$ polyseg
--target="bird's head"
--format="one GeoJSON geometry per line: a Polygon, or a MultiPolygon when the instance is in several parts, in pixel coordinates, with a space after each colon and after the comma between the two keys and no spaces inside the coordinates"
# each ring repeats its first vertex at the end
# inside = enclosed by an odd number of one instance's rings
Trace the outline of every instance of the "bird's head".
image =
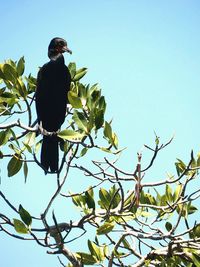
{"type": "Polygon", "coordinates": [[[72,51],[68,48],[67,43],[64,39],[56,37],[57,38],[53,38],[50,43],[48,49],[48,56],[50,59],[55,57],[62,53],[67,52],[71,54],[72,54],[72,51]]]}

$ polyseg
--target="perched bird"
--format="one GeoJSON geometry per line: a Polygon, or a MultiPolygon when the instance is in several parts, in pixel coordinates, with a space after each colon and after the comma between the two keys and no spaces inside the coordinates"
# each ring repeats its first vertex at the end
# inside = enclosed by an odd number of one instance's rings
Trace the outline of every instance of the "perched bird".
{"type": "Polygon", "coordinates": [[[59,156],[58,149],[58,138],[56,133],[59,130],[65,119],[66,111],[68,100],[67,94],[70,89],[71,78],[70,73],[67,67],[64,62],[63,52],[73,53],[68,47],[67,42],[63,39],[58,37],[51,40],[48,49],[48,56],[51,60],[47,63],[39,70],[37,78],[36,101],[36,108],[37,116],[39,127],[43,135],[43,141],[41,151],[41,164],[46,172],[50,169],[51,172],[58,172],[58,160],[59,156]]]}

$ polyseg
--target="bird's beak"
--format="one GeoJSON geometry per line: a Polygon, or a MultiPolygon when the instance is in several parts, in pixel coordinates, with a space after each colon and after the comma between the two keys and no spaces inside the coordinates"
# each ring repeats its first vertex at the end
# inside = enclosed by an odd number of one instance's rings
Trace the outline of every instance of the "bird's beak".
{"type": "Polygon", "coordinates": [[[66,46],[65,46],[61,49],[63,49],[63,52],[69,52],[67,53],[72,54],[72,51],[66,46]]]}

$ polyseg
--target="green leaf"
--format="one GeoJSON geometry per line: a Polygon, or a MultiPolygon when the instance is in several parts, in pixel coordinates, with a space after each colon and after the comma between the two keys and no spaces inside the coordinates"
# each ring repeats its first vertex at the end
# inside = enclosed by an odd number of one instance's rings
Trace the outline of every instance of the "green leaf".
{"type": "Polygon", "coordinates": [[[105,97],[103,96],[101,96],[99,100],[99,109],[104,111],[105,114],[106,106],[105,97]]]}
{"type": "Polygon", "coordinates": [[[178,184],[176,187],[175,192],[174,190],[173,200],[176,201],[177,201],[180,196],[182,189],[183,185],[182,184],[178,184]]]}
{"type": "Polygon", "coordinates": [[[105,222],[104,224],[97,229],[97,235],[104,235],[110,232],[111,232],[115,225],[115,223],[113,222],[105,222]]]}
{"type": "Polygon", "coordinates": [[[187,211],[189,215],[194,213],[199,209],[194,206],[192,204],[191,206],[191,202],[189,202],[187,207],[187,211]]]}
{"type": "Polygon", "coordinates": [[[95,258],[96,257],[87,253],[81,252],[77,252],[77,257],[78,255],[79,260],[81,260],[81,262],[85,265],[93,265],[99,261],[95,258]]]}
{"type": "Polygon", "coordinates": [[[77,96],[77,94],[71,91],[69,91],[68,94],[68,99],[73,108],[78,108],[76,109],[81,108],[82,108],[82,104],[81,100],[79,96],[77,96]]]}
{"type": "Polygon", "coordinates": [[[26,184],[28,173],[28,167],[27,162],[24,162],[23,168],[24,174],[25,182],[26,184]]]}
{"type": "Polygon", "coordinates": [[[35,141],[36,133],[34,132],[30,132],[25,136],[25,140],[23,142],[24,145],[30,147],[32,147],[34,145],[35,141]]]}
{"type": "Polygon", "coordinates": [[[104,110],[98,110],[95,114],[95,124],[96,130],[100,129],[102,127],[104,123],[104,110]]]}
{"type": "Polygon", "coordinates": [[[200,224],[199,224],[195,226],[194,229],[194,233],[196,237],[200,237],[200,224]]]}
{"type": "Polygon", "coordinates": [[[88,124],[87,126],[87,121],[83,113],[79,112],[76,110],[75,110],[72,118],[75,122],[80,130],[84,130],[82,131],[87,132],[88,124]]]}
{"type": "Polygon", "coordinates": [[[75,76],[73,77],[73,81],[79,81],[87,72],[87,68],[82,68],[78,70],[77,69],[75,76]]]}
{"type": "Polygon", "coordinates": [[[85,197],[86,203],[89,209],[95,209],[95,202],[93,196],[89,193],[91,192],[87,191],[85,193],[85,197]]]}
{"type": "Polygon", "coordinates": [[[110,206],[111,208],[115,208],[117,207],[121,200],[121,195],[120,197],[119,191],[114,184],[110,189],[109,191],[110,199],[111,197],[110,206]]]}
{"type": "Polygon", "coordinates": [[[145,204],[156,205],[156,202],[155,197],[148,193],[145,193],[142,189],[140,196],[140,200],[142,204],[145,204]]]}
{"type": "Polygon", "coordinates": [[[82,208],[85,207],[86,202],[85,197],[85,196],[80,195],[76,195],[72,197],[72,200],[74,204],[78,207],[82,208]]]}
{"type": "Polygon", "coordinates": [[[88,149],[89,148],[84,147],[81,151],[80,153],[80,157],[82,157],[87,153],[88,149]]]}
{"type": "Polygon", "coordinates": [[[30,226],[32,222],[32,220],[31,216],[28,211],[27,211],[23,208],[21,204],[19,206],[19,211],[18,209],[19,213],[19,214],[23,222],[28,226],[30,226]]]}
{"type": "Polygon", "coordinates": [[[165,226],[168,232],[169,231],[172,229],[172,224],[170,222],[166,222],[165,226]]]}
{"type": "Polygon", "coordinates": [[[0,103],[5,103],[12,107],[14,105],[17,103],[18,103],[19,100],[15,94],[8,92],[3,92],[5,93],[1,94],[0,103]]]}
{"type": "Polygon", "coordinates": [[[0,146],[5,145],[8,141],[11,135],[11,133],[9,129],[5,130],[0,132],[0,146]]]}
{"type": "Polygon", "coordinates": [[[27,228],[23,222],[17,219],[13,219],[14,227],[17,232],[21,234],[27,234],[29,232],[27,228]]]}
{"type": "Polygon", "coordinates": [[[11,159],[8,164],[7,169],[8,173],[8,177],[14,176],[15,174],[19,172],[22,166],[21,156],[16,154],[11,158],[11,159]]]}
{"type": "Polygon", "coordinates": [[[110,140],[112,140],[112,129],[110,124],[106,121],[104,127],[104,136],[110,140]]]}
{"type": "Polygon", "coordinates": [[[28,93],[26,89],[25,85],[21,78],[17,78],[16,81],[16,89],[18,90],[15,90],[16,94],[23,97],[24,98],[26,97],[28,93]]]}
{"type": "Polygon", "coordinates": [[[108,192],[103,188],[102,187],[99,191],[99,195],[100,201],[98,201],[98,202],[101,207],[101,208],[105,209],[109,208],[110,204],[111,198],[108,192]]]}
{"type": "Polygon", "coordinates": [[[172,189],[167,183],[165,192],[168,202],[173,202],[172,191],[172,189]]]}
{"type": "Polygon", "coordinates": [[[200,267],[200,256],[198,254],[194,253],[192,253],[192,257],[191,258],[193,262],[195,265],[195,267],[200,267]]]}
{"type": "Polygon", "coordinates": [[[68,68],[70,72],[71,77],[73,80],[74,75],[75,77],[76,71],[76,64],[73,62],[72,62],[68,64],[68,68]]]}
{"type": "Polygon", "coordinates": [[[97,246],[95,243],[89,240],[88,241],[88,247],[91,253],[91,255],[96,256],[94,257],[98,259],[98,261],[102,262],[105,258],[104,249],[105,248],[97,246]]]}
{"type": "Polygon", "coordinates": [[[34,152],[35,152],[36,155],[39,150],[41,146],[42,142],[42,140],[41,140],[37,142],[35,146],[34,152]]]}
{"type": "Polygon", "coordinates": [[[131,247],[131,246],[127,240],[126,239],[125,237],[122,241],[123,244],[125,248],[130,249],[131,247]]]}
{"type": "Polygon", "coordinates": [[[181,160],[179,159],[177,159],[177,162],[175,164],[178,176],[185,171],[186,167],[185,163],[181,160]]]}
{"type": "Polygon", "coordinates": [[[67,130],[67,129],[62,131],[57,135],[60,137],[65,140],[77,142],[81,142],[83,138],[85,135],[84,133],[80,133],[72,130],[67,130]]]}
{"type": "Polygon", "coordinates": [[[24,72],[25,66],[25,62],[24,57],[21,57],[18,62],[17,65],[17,72],[19,76],[22,76],[24,72]]]}
{"type": "Polygon", "coordinates": [[[197,155],[197,167],[200,167],[200,151],[197,155]]]}
{"type": "Polygon", "coordinates": [[[3,73],[6,79],[6,80],[10,81],[14,84],[18,76],[17,72],[14,67],[9,64],[5,63],[3,66],[3,73]]]}
{"type": "Polygon", "coordinates": [[[156,136],[155,142],[158,147],[159,144],[159,138],[160,137],[156,136]]]}
{"type": "Polygon", "coordinates": [[[118,138],[116,134],[114,132],[112,135],[112,142],[111,143],[114,147],[116,150],[118,147],[118,138]]]}
{"type": "Polygon", "coordinates": [[[4,80],[5,79],[6,79],[4,74],[3,71],[3,65],[5,64],[0,64],[0,78],[4,80]]]}

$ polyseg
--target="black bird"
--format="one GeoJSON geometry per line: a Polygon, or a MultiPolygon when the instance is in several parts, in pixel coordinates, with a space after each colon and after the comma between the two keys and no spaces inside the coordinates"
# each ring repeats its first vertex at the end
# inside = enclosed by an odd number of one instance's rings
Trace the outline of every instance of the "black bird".
{"type": "Polygon", "coordinates": [[[43,135],[43,140],[41,152],[41,164],[47,173],[48,169],[52,172],[58,172],[58,138],[56,134],[65,120],[66,110],[68,99],[67,95],[70,88],[71,78],[70,73],[67,67],[64,62],[63,52],[73,53],[67,46],[67,42],[63,39],[58,37],[51,40],[48,49],[48,56],[51,60],[47,63],[39,70],[37,79],[36,100],[36,109],[39,127],[43,135]]]}

